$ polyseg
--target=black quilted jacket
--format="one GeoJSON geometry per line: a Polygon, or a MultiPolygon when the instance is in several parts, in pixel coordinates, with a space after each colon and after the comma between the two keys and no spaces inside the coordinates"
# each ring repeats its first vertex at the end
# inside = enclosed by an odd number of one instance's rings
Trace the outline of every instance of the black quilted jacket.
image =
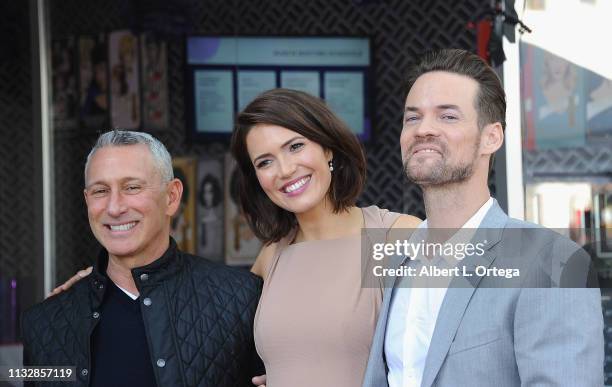
{"type": "MultiPolygon", "coordinates": [[[[204,259],[180,252],[172,239],[170,247],[162,257],[149,265],[131,271],[143,301],[141,307],[156,380],[159,387],[190,386],[223,387],[252,386],[249,378],[264,372],[254,348],[253,321],[261,289],[261,280],[247,271],[213,263],[204,259]]],[[[53,365],[76,366],[77,383],[62,383],[71,386],[88,386],[91,366],[90,338],[99,318],[98,310],[109,280],[104,274],[108,258],[104,251],[100,256],[92,274],[76,284],[69,290],[50,298],[26,311],[22,319],[22,337],[24,344],[24,365],[53,365]]],[[[41,386],[63,385],[59,383],[44,382],[41,386]]]]}

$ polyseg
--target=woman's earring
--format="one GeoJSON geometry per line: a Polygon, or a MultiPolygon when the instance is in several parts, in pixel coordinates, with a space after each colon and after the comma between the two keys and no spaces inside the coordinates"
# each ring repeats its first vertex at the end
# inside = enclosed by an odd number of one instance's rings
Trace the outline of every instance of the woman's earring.
{"type": "Polygon", "coordinates": [[[333,172],[334,168],[333,165],[333,160],[331,160],[327,163],[329,164],[329,168],[330,172],[333,172]]]}

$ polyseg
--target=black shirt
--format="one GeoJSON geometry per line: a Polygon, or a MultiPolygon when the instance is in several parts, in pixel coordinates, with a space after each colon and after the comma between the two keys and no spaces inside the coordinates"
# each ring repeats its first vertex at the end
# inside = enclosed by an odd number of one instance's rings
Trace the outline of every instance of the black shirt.
{"type": "Polygon", "coordinates": [[[99,312],[99,321],[93,333],[91,342],[92,364],[91,386],[99,387],[115,386],[144,387],[156,386],[152,362],[147,344],[145,328],[140,308],[141,298],[134,300],[125,293],[109,280],[109,285],[99,312]]]}

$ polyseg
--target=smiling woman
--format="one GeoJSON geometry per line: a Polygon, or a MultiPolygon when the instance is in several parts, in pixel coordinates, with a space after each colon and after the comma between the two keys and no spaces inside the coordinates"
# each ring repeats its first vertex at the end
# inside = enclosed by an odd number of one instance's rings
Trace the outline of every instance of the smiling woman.
{"type": "Polygon", "coordinates": [[[329,166],[332,161],[332,151],[325,150],[318,144],[295,132],[276,125],[258,124],[249,131],[246,139],[247,147],[262,189],[271,201],[278,206],[294,213],[302,213],[326,204],[327,192],[331,183],[331,174],[329,166]]]}
{"type": "Polygon", "coordinates": [[[265,244],[251,271],[264,278],[264,288],[255,319],[255,337],[257,349],[266,367],[268,387],[326,385],[345,387],[361,385],[382,296],[382,289],[361,287],[361,248],[360,237],[362,228],[388,229],[393,226],[414,227],[420,221],[416,218],[389,212],[376,207],[358,208],[355,203],[363,188],[366,168],[363,150],[356,136],[327,107],[321,100],[305,93],[286,89],[274,89],[260,95],[239,114],[231,145],[232,153],[237,160],[240,179],[240,199],[243,211],[253,231],[265,244]]]}
{"type": "Polygon", "coordinates": [[[346,212],[354,205],[363,188],[366,170],[365,159],[359,140],[327,107],[322,100],[305,93],[286,89],[275,89],[262,94],[248,105],[243,112],[239,114],[231,145],[232,154],[239,164],[241,201],[245,214],[256,234],[264,243],[277,242],[297,225],[295,213],[311,208],[307,207],[295,211],[280,204],[288,195],[280,195],[269,180],[278,174],[282,183],[291,185],[303,178],[310,177],[310,173],[299,176],[287,168],[295,168],[301,172],[314,168],[317,188],[325,190],[319,199],[331,208],[331,213],[340,214],[346,212]],[[298,163],[307,163],[298,169],[298,163]],[[333,166],[333,178],[329,166],[333,166]]]}

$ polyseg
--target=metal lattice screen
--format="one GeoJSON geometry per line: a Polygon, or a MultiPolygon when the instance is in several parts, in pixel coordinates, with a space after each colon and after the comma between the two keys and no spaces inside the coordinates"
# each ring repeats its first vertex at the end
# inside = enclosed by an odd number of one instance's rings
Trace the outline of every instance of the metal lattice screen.
{"type": "Polygon", "coordinates": [[[28,276],[35,271],[34,245],[35,245],[33,226],[36,215],[33,208],[34,196],[34,149],[32,127],[32,86],[30,45],[28,31],[29,22],[28,2],[13,2],[5,1],[0,3],[0,93],[0,252],[0,277],[8,278],[28,276]]]}
{"type": "MultiPolygon", "coordinates": [[[[201,1],[181,0],[192,33],[222,35],[348,35],[371,36],[374,55],[375,81],[375,101],[374,138],[366,147],[368,162],[368,183],[359,204],[371,204],[424,217],[420,189],[405,182],[401,169],[400,149],[398,144],[405,93],[402,82],[407,65],[418,53],[431,48],[454,47],[473,49],[475,44],[474,32],[466,29],[467,22],[490,2],[485,0],[443,1],[372,1],[360,6],[350,1],[307,1],[295,0],[273,1],[201,1]]],[[[97,134],[77,130],[65,131],[58,128],[55,144],[56,190],[57,260],[58,280],[64,280],[77,269],[91,264],[97,245],[90,232],[82,195],[84,159],[97,134]]],[[[107,1],[55,0],[51,2],[51,23],[53,39],[125,28],[142,22],[140,15],[130,15],[130,7],[122,0],[107,1]]],[[[170,128],[154,133],[169,149],[174,156],[187,155],[222,154],[226,148],[219,144],[192,144],[186,142],[183,74],[184,50],[182,37],[169,38],[168,46],[170,109],[170,128]]]]}
{"type": "Polygon", "coordinates": [[[610,141],[577,148],[548,150],[526,151],[523,154],[524,166],[524,174],[527,181],[531,181],[537,179],[556,178],[560,178],[564,176],[568,178],[586,178],[601,177],[609,179],[612,174],[612,149],[610,141]]]}

